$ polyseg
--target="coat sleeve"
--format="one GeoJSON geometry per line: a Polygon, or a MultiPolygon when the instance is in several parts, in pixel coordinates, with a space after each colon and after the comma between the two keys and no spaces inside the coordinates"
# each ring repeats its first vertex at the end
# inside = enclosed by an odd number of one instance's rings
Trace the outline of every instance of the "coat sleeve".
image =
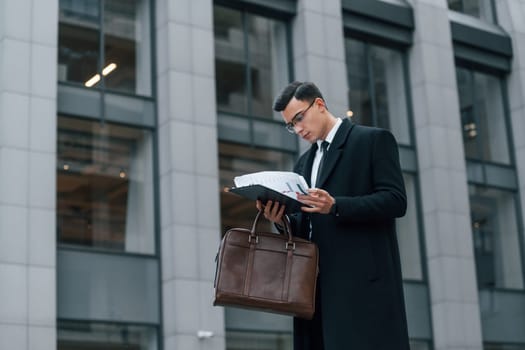
{"type": "Polygon", "coordinates": [[[342,222],[349,221],[355,222],[378,221],[392,219],[405,215],[407,205],[405,188],[402,173],[400,167],[397,143],[393,135],[388,130],[379,130],[373,134],[371,161],[372,190],[367,194],[361,196],[349,197],[335,197],[337,205],[337,212],[336,216],[337,220],[342,222]]]}

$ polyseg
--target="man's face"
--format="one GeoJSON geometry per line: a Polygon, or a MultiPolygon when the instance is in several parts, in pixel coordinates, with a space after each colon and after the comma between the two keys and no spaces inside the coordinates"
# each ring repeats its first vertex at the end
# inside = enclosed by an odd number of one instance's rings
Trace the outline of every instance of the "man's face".
{"type": "Polygon", "coordinates": [[[325,137],[325,118],[321,115],[321,111],[324,110],[324,104],[321,98],[316,98],[313,102],[297,100],[294,96],[285,108],[281,113],[286,124],[292,123],[295,133],[308,142],[313,143],[325,137]]]}

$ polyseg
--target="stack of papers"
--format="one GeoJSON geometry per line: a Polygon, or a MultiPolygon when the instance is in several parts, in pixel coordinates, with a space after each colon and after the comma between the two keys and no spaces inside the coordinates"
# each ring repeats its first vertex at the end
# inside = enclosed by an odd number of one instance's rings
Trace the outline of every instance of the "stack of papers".
{"type": "Polygon", "coordinates": [[[308,184],[302,176],[292,172],[270,171],[264,171],[255,173],[247,174],[240,176],[234,178],[235,187],[229,191],[253,200],[261,200],[264,204],[269,200],[276,201],[286,206],[285,212],[288,214],[301,211],[300,208],[306,206],[297,200],[297,194],[308,194],[308,184]]]}

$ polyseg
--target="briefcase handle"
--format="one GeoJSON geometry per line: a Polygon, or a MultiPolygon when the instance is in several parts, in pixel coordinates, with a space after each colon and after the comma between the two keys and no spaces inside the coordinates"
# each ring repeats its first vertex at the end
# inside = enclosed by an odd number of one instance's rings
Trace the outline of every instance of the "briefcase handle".
{"type": "MultiPolygon", "coordinates": [[[[296,248],[292,238],[291,227],[289,218],[287,215],[283,215],[284,229],[285,233],[287,236],[288,240],[286,244],[286,249],[292,248],[292,249],[296,248]]],[[[259,210],[255,218],[250,232],[249,241],[250,242],[254,239],[255,243],[258,243],[258,237],[256,233],[256,228],[258,224],[259,219],[263,211],[259,210]]]]}

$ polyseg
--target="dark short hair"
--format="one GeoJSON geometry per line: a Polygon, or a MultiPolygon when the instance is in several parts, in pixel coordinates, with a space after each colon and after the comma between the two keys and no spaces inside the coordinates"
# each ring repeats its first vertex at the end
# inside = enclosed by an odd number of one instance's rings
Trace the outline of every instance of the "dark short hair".
{"type": "Polygon", "coordinates": [[[314,83],[310,82],[304,82],[294,81],[285,87],[277,97],[275,98],[273,106],[273,110],[279,112],[284,110],[288,104],[290,100],[294,97],[298,100],[312,102],[316,98],[320,98],[324,100],[323,96],[318,88],[314,83]]]}

